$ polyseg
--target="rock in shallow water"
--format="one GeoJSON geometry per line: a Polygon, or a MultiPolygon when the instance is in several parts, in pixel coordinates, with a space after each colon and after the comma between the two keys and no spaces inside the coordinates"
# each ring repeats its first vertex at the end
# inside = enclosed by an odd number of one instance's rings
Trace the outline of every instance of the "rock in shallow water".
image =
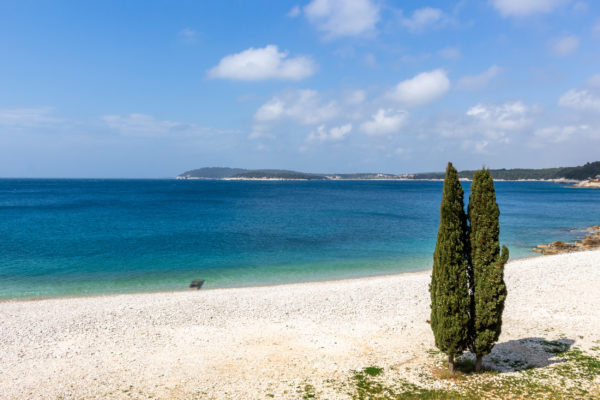
{"type": "Polygon", "coordinates": [[[192,288],[197,288],[199,291],[206,280],[200,279],[196,280],[193,280],[190,285],[189,287],[192,288]]]}

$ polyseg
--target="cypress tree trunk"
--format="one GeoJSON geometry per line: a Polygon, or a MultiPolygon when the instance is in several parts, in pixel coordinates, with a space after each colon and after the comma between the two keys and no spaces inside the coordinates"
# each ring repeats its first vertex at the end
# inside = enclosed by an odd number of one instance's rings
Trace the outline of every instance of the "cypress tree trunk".
{"type": "Polygon", "coordinates": [[[453,375],[455,374],[455,370],[454,359],[453,355],[449,355],[448,358],[448,366],[450,374],[453,375]]]}
{"type": "Polygon", "coordinates": [[[471,304],[470,348],[476,355],[476,373],[481,370],[483,356],[490,353],[501,332],[502,316],[506,294],[506,286],[503,279],[504,266],[509,256],[508,250],[505,245],[500,252],[499,233],[499,218],[500,212],[497,204],[492,176],[489,170],[483,169],[474,174],[468,208],[468,218],[470,222],[470,259],[471,263],[470,278],[472,287],[471,304]]]}
{"type": "Polygon", "coordinates": [[[433,265],[432,278],[430,286],[431,304],[431,327],[434,334],[436,347],[448,355],[450,373],[454,373],[454,357],[460,355],[467,348],[469,335],[469,312],[470,302],[467,269],[468,252],[467,221],[463,203],[464,193],[459,181],[456,169],[449,163],[447,167],[440,210],[440,222],[433,259],[433,265]]]}

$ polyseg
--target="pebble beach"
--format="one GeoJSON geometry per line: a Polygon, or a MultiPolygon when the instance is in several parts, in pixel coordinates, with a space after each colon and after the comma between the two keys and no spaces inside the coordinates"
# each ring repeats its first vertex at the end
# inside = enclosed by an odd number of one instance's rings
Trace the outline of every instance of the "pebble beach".
{"type": "MultiPolygon", "coordinates": [[[[327,398],[348,398],[343,390],[328,387],[327,382],[344,379],[350,371],[373,365],[391,368],[410,379],[428,361],[427,352],[434,348],[433,337],[428,323],[430,270],[414,273],[326,282],[292,284],[277,286],[34,300],[0,301],[0,397],[8,399],[38,399],[213,398],[217,399],[300,398],[298,388],[308,384],[324,392],[327,398]]],[[[508,290],[502,334],[494,352],[484,358],[484,365],[494,358],[510,357],[512,353],[526,354],[530,349],[519,340],[530,338],[565,339],[586,350],[600,341],[600,313],[598,289],[600,285],[600,250],[530,258],[508,262],[505,275],[508,290]]],[[[548,362],[532,353],[528,361],[534,364],[548,362]]]]}

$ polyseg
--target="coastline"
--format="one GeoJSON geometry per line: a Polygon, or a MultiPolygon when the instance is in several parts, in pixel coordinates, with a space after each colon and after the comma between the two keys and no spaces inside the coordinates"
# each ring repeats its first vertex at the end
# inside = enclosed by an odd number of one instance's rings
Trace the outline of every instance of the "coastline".
{"type": "MultiPolygon", "coordinates": [[[[233,290],[277,288],[309,285],[330,284],[367,280],[382,278],[388,278],[415,275],[431,273],[431,268],[419,270],[392,273],[368,275],[357,277],[351,277],[335,279],[313,280],[254,285],[240,286],[221,287],[197,289],[188,288],[176,290],[164,290],[99,294],[81,295],[49,296],[14,298],[8,298],[0,299],[0,304],[12,302],[30,302],[52,300],[71,300],[101,298],[125,296],[166,295],[174,295],[184,293],[209,292],[233,290]]],[[[535,253],[530,257],[525,257],[509,261],[511,262],[542,256],[539,254],[535,253]]]]}
{"type": "MultiPolygon", "coordinates": [[[[115,292],[67,295],[22,297],[0,298],[0,304],[8,302],[30,302],[47,300],[70,299],[105,298],[115,296],[131,296],[142,295],[165,294],[192,293],[200,291],[205,292],[224,290],[249,289],[258,288],[273,288],[289,286],[327,283],[331,284],[341,282],[403,276],[416,274],[431,273],[431,267],[420,269],[411,269],[406,271],[386,273],[376,273],[357,276],[308,280],[303,280],[284,282],[257,284],[239,285],[219,287],[204,287],[200,290],[194,289],[188,287],[189,282],[182,282],[182,288],[173,290],[158,290],[115,292]]],[[[508,262],[515,262],[532,258],[542,257],[542,254],[534,250],[528,255],[512,259],[508,262]]]]}
{"type": "MultiPolygon", "coordinates": [[[[427,321],[429,305],[428,282],[431,273],[426,271],[324,282],[299,283],[274,286],[159,293],[148,293],[0,302],[1,327],[0,344],[4,350],[0,355],[0,363],[3,367],[0,392],[13,399],[71,397],[98,398],[264,398],[272,393],[277,398],[299,398],[296,388],[309,384],[322,391],[325,398],[347,398],[343,392],[328,392],[327,380],[344,380],[350,371],[378,364],[410,380],[417,379],[428,362],[427,351],[435,347],[427,321]]],[[[520,341],[527,338],[570,339],[585,351],[599,340],[600,311],[597,306],[597,288],[600,284],[600,250],[513,260],[506,265],[508,293],[501,344],[484,362],[510,357],[511,353],[525,351],[520,341]]]]}
{"type": "MultiPolygon", "coordinates": [[[[216,178],[187,177],[178,176],[173,179],[184,181],[270,181],[325,181],[329,182],[334,181],[349,181],[353,182],[360,181],[388,181],[411,182],[444,182],[443,178],[435,179],[437,178],[361,178],[354,178],[350,179],[342,178],[318,179],[294,178],[270,178],[266,177],[262,178],[252,178],[238,177],[216,178]]],[[[560,184],[576,184],[586,181],[581,181],[561,178],[557,179],[503,179],[497,178],[493,181],[504,182],[544,182],[560,184]]],[[[468,178],[461,178],[458,180],[465,182],[469,182],[472,180],[468,178]]],[[[571,186],[574,187],[592,187],[590,186],[571,186]]]]}

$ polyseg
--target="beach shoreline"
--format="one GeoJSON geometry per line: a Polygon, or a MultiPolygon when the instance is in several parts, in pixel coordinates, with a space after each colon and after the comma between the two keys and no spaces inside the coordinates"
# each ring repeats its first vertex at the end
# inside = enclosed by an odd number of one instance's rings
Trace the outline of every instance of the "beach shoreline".
{"type": "MultiPolygon", "coordinates": [[[[187,287],[188,282],[182,282],[182,288],[174,290],[136,291],[99,293],[87,294],[44,296],[20,297],[0,298],[0,304],[7,302],[25,302],[60,299],[72,299],[101,298],[115,296],[166,294],[172,294],[194,292],[200,291],[205,292],[221,290],[261,288],[269,288],[285,286],[305,285],[325,283],[333,283],[349,281],[393,277],[416,274],[431,273],[431,267],[421,269],[413,269],[405,271],[357,276],[325,279],[305,280],[272,283],[240,285],[219,287],[204,287],[201,289],[191,288],[187,287]]],[[[529,255],[509,260],[509,262],[514,262],[531,258],[542,257],[541,253],[532,251],[529,255]]]]}
{"type": "MultiPolygon", "coordinates": [[[[286,285],[175,292],[126,294],[86,297],[0,302],[0,347],[4,348],[0,356],[0,392],[13,399],[89,398],[261,398],[273,393],[278,398],[300,398],[294,389],[307,383],[327,393],[326,398],[347,398],[341,393],[328,391],[326,381],[345,379],[350,371],[372,365],[393,368],[408,379],[418,379],[417,373],[428,363],[427,352],[435,347],[428,322],[430,270],[400,274],[323,282],[295,283],[286,285]]],[[[508,293],[501,344],[491,357],[506,357],[512,351],[522,351],[518,340],[530,338],[569,338],[585,351],[599,340],[600,311],[597,306],[597,289],[600,285],[600,250],[582,252],[522,259],[509,262],[505,268],[508,293]]]]}

